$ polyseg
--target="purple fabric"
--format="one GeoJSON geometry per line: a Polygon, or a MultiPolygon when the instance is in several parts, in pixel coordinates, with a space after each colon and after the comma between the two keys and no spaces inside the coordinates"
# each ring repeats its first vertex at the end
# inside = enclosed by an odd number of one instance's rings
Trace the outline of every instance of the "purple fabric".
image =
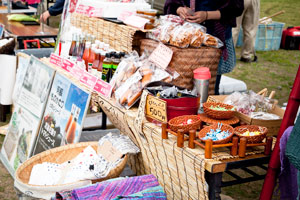
{"type": "Polygon", "coordinates": [[[120,180],[114,181],[107,181],[92,185],[87,187],[72,190],[72,199],[80,200],[113,199],[120,195],[128,195],[133,194],[139,192],[148,188],[159,186],[159,184],[155,176],[153,175],[146,175],[142,176],[132,177],[120,180]]]}
{"type": "Polygon", "coordinates": [[[291,164],[286,156],[285,157],[286,146],[288,139],[292,131],[293,127],[294,126],[290,126],[290,127],[286,129],[280,140],[280,154],[281,168],[281,172],[279,176],[279,183],[280,195],[282,200],[292,200],[297,199],[298,191],[297,180],[297,176],[298,170],[291,164]]]}

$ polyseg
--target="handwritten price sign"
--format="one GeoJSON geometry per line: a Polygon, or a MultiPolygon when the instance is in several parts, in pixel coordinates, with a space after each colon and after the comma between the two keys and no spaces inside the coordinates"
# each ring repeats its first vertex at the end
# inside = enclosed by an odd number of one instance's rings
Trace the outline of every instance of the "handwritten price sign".
{"type": "Polygon", "coordinates": [[[167,123],[167,113],[166,102],[158,98],[151,95],[149,95],[147,96],[146,105],[146,116],[147,116],[158,121],[167,123]]]}
{"type": "Polygon", "coordinates": [[[152,62],[153,62],[158,66],[164,69],[166,69],[168,66],[172,58],[173,54],[173,53],[172,49],[171,49],[162,43],[159,43],[159,44],[155,50],[152,53],[149,58],[152,62]]]}

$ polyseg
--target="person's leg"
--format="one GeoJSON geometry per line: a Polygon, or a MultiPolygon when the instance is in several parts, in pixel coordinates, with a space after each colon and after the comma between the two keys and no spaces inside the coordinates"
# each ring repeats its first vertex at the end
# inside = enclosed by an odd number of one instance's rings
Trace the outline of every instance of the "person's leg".
{"type": "Polygon", "coordinates": [[[217,75],[216,77],[215,90],[215,95],[219,95],[219,87],[221,79],[221,76],[223,75],[217,75]]]}
{"type": "Polygon", "coordinates": [[[259,18],[260,6],[260,0],[245,0],[245,5],[247,2],[247,10],[245,13],[242,25],[244,34],[243,37],[243,45],[241,58],[243,58],[247,60],[251,60],[252,57],[254,52],[255,40],[258,27],[259,18]]]}
{"type": "Polygon", "coordinates": [[[237,25],[236,27],[232,29],[232,34],[234,45],[235,46],[236,46],[238,39],[238,38],[240,31],[242,22],[244,15],[246,9],[245,8],[241,16],[237,17],[236,20],[236,25],[237,25]]]}

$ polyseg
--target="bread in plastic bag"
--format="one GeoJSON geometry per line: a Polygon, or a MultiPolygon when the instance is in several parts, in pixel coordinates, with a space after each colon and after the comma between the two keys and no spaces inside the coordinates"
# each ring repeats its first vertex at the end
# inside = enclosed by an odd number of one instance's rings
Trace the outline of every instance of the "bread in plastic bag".
{"type": "Polygon", "coordinates": [[[220,47],[224,46],[223,42],[219,39],[209,34],[206,34],[204,35],[203,44],[206,46],[217,48],[222,48],[220,47]]]}

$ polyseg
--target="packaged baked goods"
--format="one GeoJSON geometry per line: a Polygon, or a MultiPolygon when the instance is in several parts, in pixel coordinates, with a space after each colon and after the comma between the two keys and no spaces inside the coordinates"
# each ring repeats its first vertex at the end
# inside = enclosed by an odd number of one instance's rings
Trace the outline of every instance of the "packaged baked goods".
{"type": "Polygon", "coordinates": [[[221,48],[224,45],[222,41],[219,39],[209,34],[205,34],[203,41],[203,44],[206,46],[217,48],[221,48]]]}
{"type": "Polygon", "coordinates": [[[168,43],[169,42],[171,38],[171,34],[172,30],[176,27],[176,23],[175,23],[170,22],[166,23],[159,28],[160,32],[158,36],[158,40],[164,43],[168,43]]]}
{"type": "Polygon", "coordinates": [[[165,80],[167,79],[172,80],[172,75],[169,74],[169,73],[162,69],[158,67],[153,63],[147,59],[143,59],[145,60],[140,61],[141,65],[135,73],[124,82],[123,81],[121,86],[115,89],[114,96],[118,104],[128,109],[137,101],[138,101],[142,93],[143,88],[149,83],[151,82],[165,80]]]}
{"type": "Polygon", "coordinates": [[[171,37],[170,44],[175,46],[178,47],[185,48],[189,46],[192,38],[193,37],[195,28],[192,27],[178,26],[176,27],[175,27],[171,33],[171,37]]]}

